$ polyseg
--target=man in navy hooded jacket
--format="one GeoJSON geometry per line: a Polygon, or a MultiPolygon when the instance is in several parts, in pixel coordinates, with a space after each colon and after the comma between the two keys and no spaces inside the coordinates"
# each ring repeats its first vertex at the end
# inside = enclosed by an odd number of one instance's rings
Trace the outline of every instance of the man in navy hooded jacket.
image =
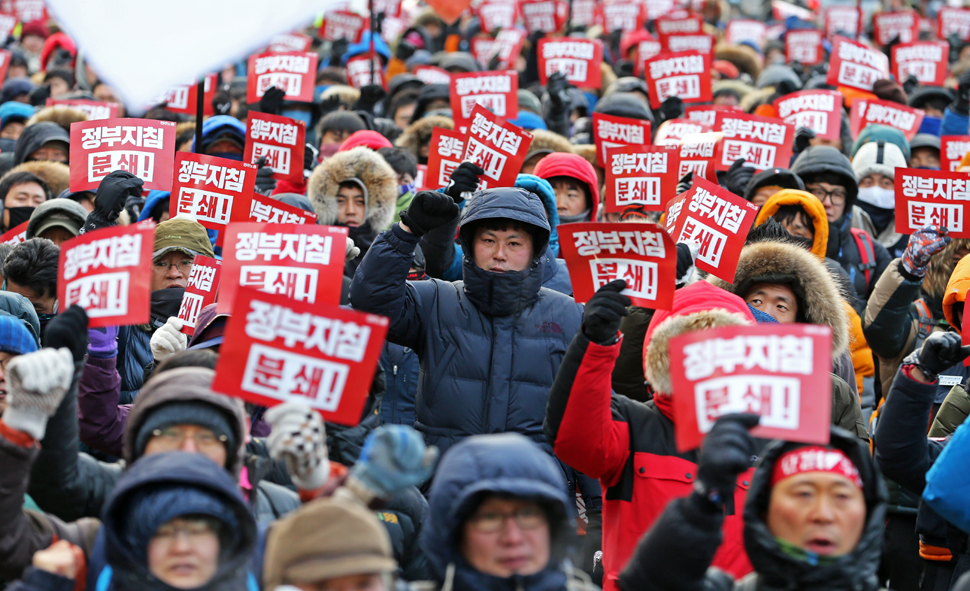
{"type": "Polygon", "coordinates": [[[582,322],[582,307],[567,296],[542,287],[545,248],[551,232],[541,198],[522,188],[499,188],[476,193],[465,208],[458,232],[463,252],[463,281],[406,281],[414,248],[423,234],[449,223],[458,215],[458,205],[446,194],[428,191],[418,193],[398,224],[379,235],[362,261],[351,286],[351,298],[354,308],[391,318],[388,340],[416,350],[421,366],[416,407],[416,426],[428,442],[444,450],[470,435],[516,431],[548,447],[542,428],[548,394],[569,342],[582,322]]]}

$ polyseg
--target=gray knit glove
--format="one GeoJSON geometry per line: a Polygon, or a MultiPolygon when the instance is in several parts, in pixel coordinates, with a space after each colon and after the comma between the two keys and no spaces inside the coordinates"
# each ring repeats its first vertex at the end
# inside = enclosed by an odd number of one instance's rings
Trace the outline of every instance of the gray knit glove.
{"type": "Polygon", "coordinates": [[[74,361],[70,350],[66,348],[55,349],[46,348],[39,351],[18,356],[10,360],[6,367],[5,374],[8,387],[8,395],[9,405],[3,415],[3,421],[9,427],[32,436],[36,440],[42,440],[45,434],[48,418],[54,414],[71,384],[74,372],[74,361]]]}
{"type": "Polygon", "coordinates": [[[292,480],[297,487],[304,490],[316,490],[325,484],[330,476],[330,467],[325,428],[321,415],[303,403],[289,401],[268,409],[265,418],[272,428],[268,441],[271,456],[275,461],[284,460],[292,480]]]}

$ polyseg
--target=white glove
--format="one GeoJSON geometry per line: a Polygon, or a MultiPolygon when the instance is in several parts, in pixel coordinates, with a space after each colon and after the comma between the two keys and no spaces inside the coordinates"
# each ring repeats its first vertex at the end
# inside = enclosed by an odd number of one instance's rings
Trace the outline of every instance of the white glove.
{"type": "Polygon", "coordinates": [[[71,384],[75,368],[72,354],[68,348],[46,348],[35,352],[15,357],[6,365],[5,376],[9,391],[9,405],[3,415],[3,421],[7,426],[30,435],[36,440],[41,440],[45,436],[47,419],[55,413],[71,384]]]}
{"type": "Polygon", "coordinates": [[[348,237],[346,240],[346,247],[345,260],[350,261],[358,257],[361,251],[360,248],[355,246],[354,240],[348,237]]]}
{"type": "Polygon", "coordinates": [[[160,362],[175,353],[186,349],[187,345],[187,339],[186,335],[180,332],[183,326],[183,322],[176,317],[169,317],[166,323],[155,331],[150,340],[150,349],[154,359],[160,362]]]}
{"type": "Polygon", "coordinates": [[[316,490],[325,484],[330,476],[330,468],[324,423],[320,414],[305,404],[299,402],[289,401],[266,410],[265,418],[272,428],[268,441],[271,457],[275,460],[285,460],[291,478],[298,488],[305,490],[316,490]]]}

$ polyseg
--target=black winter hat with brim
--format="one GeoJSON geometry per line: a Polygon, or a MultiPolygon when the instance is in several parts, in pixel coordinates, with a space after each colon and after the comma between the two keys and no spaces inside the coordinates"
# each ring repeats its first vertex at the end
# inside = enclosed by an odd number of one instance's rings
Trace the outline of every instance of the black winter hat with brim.
{"type": "Polygon", "coordinates": [[[790,170],[782,168],[768,168],[754,175],[749,182],[746,188],[743,196],[745,200],[751,201],[756,192],[763,187],[777,186],[783,189],[788,189],[805,190],[804,184],[801,178],[790,170]]]}
{"type": "MultiPolygon", "coordinates": [[[[177,425],[192,425],[207,429],[217,436],[226,448],[228,459],[239,452],[239,445],[236,439],[230,418],[223,412],[214,406],[200,401],[173,401],[154,409],[142,424],[135,440],[135,453],[137,458],[142,456],[148,443],[156,430],[161,430],[177,425]]],[[[231,464],[231,460],[227,460],[227,465],[231,464]]]]}
{"type": "Polygon", "coordinates": [[[810,146],[799,155],[792,166],[791,171],[799,176],[806,185],[812,182],[813,178],[819,175],[830,175],[838,178],[840,185],[844,186],[847,192],[845,210],[847,214],[855,204],[858,196],[858,183],[850,159],[839,150],[831,146],[810,146]]]}

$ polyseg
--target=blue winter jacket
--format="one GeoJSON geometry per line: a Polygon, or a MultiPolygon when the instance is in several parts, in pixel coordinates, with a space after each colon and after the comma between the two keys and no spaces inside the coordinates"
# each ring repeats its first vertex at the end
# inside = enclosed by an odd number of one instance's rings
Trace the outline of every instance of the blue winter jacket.
{"type": "Polygon", "coordinates": [[[406,282],[417,237],[395,226],[379,235],[359,266],[350,290],[353,308],[391,318],[388,340],[416,351],[421,363],[417,395],[415,428],[423,433],[427,442],[443,450],[469,435],[515,431],[545,444],[542,426],[549,391],[569,343],[582,324],[582,307],[569,297],[542,286],[545,244],[550,230],[542,204],[535,194],[514,187],[481,192],[464,211],[459,233],[464,252],[471,252],[470,224],[483,219],[509,218],[535,226],[540,240],[534,246],[538,254],[527,271],[496,273],[480,270],[469,257],[463,257],[463,280],[453,283],[437,280],[406,282]]]}

